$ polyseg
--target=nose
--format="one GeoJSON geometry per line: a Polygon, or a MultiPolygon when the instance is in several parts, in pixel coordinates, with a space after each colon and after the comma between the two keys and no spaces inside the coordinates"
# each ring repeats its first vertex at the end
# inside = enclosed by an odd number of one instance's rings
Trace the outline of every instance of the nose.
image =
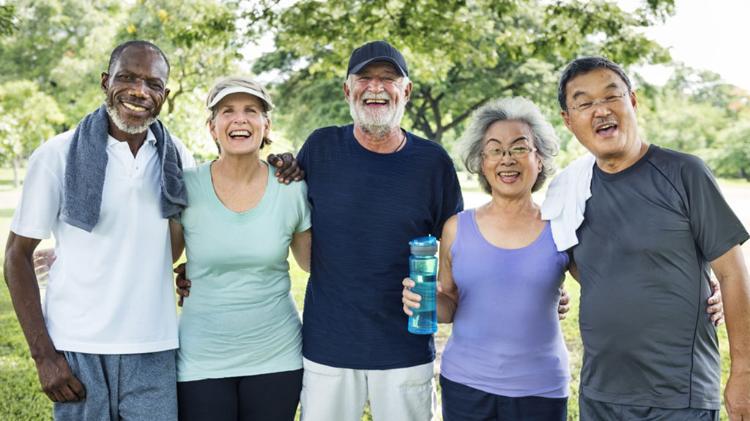
{"type": "Polygon", "coordinates": [[[369,90],[376,93],[380,92],[384,90],[384,85],[383,81],[378,78],[375,77],[370,80],[368,84],[368,90],[369,90]]]}
{"type": "Polygon", "coordinates": [[[515,163],[516,161],[515,157],[511,154],[510,150],[501,150],[500,163],[503,165],[511,165],[515,163]]]}
{"type": "Polygon", "coordinates": [[[611,115],[612,111],[609,104],[602,102],[595,102],[592,106],[592,114],[595,116],[606,116],[611,115]]]}
{"type": "Polygon", "coordinates": [[[250,120],[249,117],[248,113],[242,112],[243,113],[238,113],[238,115],[235,121],[237,123],[241,124],[246,123],[250,120]]]}
{"type": "Polygon", "coordinates": [[[129,93],[133,96],[144,98],[147,97],[146,92],[146,88],[145,81],[139,78],[135,78],[135,79],[131,84],[129,91],[129,93]]]}

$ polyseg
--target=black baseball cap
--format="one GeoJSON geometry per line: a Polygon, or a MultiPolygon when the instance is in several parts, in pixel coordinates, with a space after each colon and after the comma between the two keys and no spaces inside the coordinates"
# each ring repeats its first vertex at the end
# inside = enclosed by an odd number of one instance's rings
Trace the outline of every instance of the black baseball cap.
{"type": "Polygon", "coordinates": [[[347,73],[347,77],[351,74],[356,74],[361,71],[364,67],[373,62],[384,61],[393,64],[402,76],[408,76],[408,68],[402,54],[395,48],[385,41],[373,41],[365,44],[355,49],[350,56],[347,73]]]}

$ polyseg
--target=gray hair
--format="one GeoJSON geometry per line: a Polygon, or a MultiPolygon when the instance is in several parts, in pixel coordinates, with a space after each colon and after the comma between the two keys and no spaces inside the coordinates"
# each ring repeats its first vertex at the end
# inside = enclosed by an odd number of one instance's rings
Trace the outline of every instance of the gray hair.
{"type": "Polygon", "coordinates": [[[556,167],[553,160],[559,149],[559,140],[552,125],[546,120],[537,106],[528,99],[521,97],[514,97],[495,100],[486,104],[475,111],[472,116],[471,122],[461,138],[458,145],[459,153],[467,171],[478,175],[480,185],[485,192],[490,193],[491,188],[482,171],[482,151],[484,146],[483,142],[486,132],[492,124],[498,121],[514,120],[524,122],[531,128],[533,144],[542,163],[542,170],[532,188],[532,192],[539,190],[547,179],[555,173],[556,167]]]}

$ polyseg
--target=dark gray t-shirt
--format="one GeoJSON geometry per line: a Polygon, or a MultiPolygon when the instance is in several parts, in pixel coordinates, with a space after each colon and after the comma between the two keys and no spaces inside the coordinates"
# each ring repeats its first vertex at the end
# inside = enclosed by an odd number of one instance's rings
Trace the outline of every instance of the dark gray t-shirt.
{"type": "Polygon", "coordinates": [[[703,162],[694,156],[651,146],[645,156],[634,165],[616,174],[604,173],[595,166],[591,186],[592,195],[586,204],[584,223],[578,230],[579,245],[572,250],[580,275],[581,290],[580,325],[584,347],[584,358],[581,376],[581,391],[587,398],[614,403],[669,408],[693,408],[720,409],[720,363],[716,331],[705,312],[706,300],[709,295],[709,263],[748,238],[748,234],[723,198],[713,177],[703,162]]]}

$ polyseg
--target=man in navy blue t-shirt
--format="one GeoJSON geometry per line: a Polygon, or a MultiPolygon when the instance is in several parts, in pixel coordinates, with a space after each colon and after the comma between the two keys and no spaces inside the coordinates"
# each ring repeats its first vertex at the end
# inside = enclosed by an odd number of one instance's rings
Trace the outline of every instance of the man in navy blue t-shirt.
{"type": "Polygon", "coordinates": [[[352,126],[320,128],[311,134],[298,155],[299,164],[306,171],[313,226],[312,267],[305,299],[303,328],[304,384],[301,400],[303,421],[360,421],[364,405],[368,400],[375,421],[430,420],[433,412],[433,362],[435,354],[432,336],[408,334],[406,317],[401,310],[401,280],[408,275],[409,240],[430,234],[439,238],[444,221],[464,207],[454,164],[441,146],[401,129],[400,125],[412,88],[406,63],[399,51],[384,41],[375,41],[355,49],[350,57],[344,91],[353,119],[352,126]]]}

